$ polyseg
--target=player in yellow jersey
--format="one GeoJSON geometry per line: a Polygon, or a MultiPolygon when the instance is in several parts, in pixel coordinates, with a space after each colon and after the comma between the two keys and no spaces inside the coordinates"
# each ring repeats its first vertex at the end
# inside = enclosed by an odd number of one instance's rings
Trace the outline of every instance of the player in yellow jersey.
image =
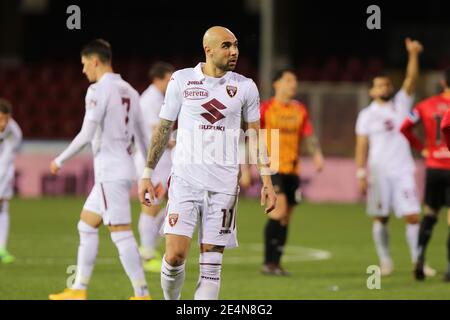
{"type": "MultiPolygon", "coordinates": [[[[266,137],[270,138],[270,130],[279,129],[279,157],[272,157],[271,168],[277,173],[272,176],[272,180],[278,199],[276,209],[269,214],[269,218],[265,230],[265,258],[262,273],[272,275],[290,275],[280,266],[281,258],[287,238],[288,227],[293,209],[297,202],[295,194],[300,185],[299,175],[300,171],[299,160],[301,142],[304,138],[309,152],[313,157],[314,164],[318,173],[322,170],[324,162],[320,146],[313,130],[305,105],[294,99],[297,93],[298,82],[295,73],[288,69],[284,69],[276,73],[272,83],[275,90],[275,96],[261,104],[261,128],[269,130],[266,137]]],[[[268,150],[270,155],[272,154],[271,143],[267,141],[268,150]]]]}

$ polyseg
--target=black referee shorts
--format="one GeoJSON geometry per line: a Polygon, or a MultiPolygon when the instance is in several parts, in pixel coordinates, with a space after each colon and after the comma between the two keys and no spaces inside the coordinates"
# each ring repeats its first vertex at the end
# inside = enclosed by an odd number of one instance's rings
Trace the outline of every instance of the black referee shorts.
{"type": "Polygon", "coordinates": [[[436,211],[440,210],[443,206],[450,207],[450,170],[436,169],[426,168],[425,193],[425,204],[432,208],[432,209],[436,211]]]}
{"type": "Polygon", "coordinates": [[[299,188],[300,184],[300,179],[298,175],[294,174],[276,174],[271,176],[273,185],[276,193],[282,193],[286,195],[288,204],[289,206],[293,206],[297,204],[295,193],[298,188],[299,188]]]}

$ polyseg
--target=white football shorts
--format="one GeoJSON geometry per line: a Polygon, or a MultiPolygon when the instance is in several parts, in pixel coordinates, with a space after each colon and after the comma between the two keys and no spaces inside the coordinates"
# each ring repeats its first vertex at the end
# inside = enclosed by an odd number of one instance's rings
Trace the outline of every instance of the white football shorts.
{"type": "Polygon", "coordinates": [[[380,216],[387,217],[392,209],[398,219],[406,215],[416,213],[420,213],[420,203],[418,196],[414,175],[414,171],[410,173],[389,176],[381,174],[374,174],[370,176],[367,200],[367,211],[370,216],[380,216]]]}
{"type": "Polygon", "coordinates": [[[93,187],[83,207],[86,210],[100,215],[102,217],[104,225],[122,225],[131,224],[130,190],[133,181],[129,180],[120,180],[121,181],[96,182],[93,187]]]}
{"type": "Polygon", "coordinates": [[[14,168],[10,168],[6,173],[4,177],[0,182],[0,199],[7,200],[11,199],[13,195],[14,191],[14,168]]]}
{"type": "Polygon", "coordinates": [[[179,177],[172,175],[169,182],[168,198],[169,198],[166,209],[166,215],[164,223],[164,234],[173,234],[187,236],[191,239],[198,222],[199,236],[199,243],[204,244],[209,244],[234,248],[238,246],[236,224],[237,202],[239,190],[236,186],[236,194],[232,195],[228,194],[213,192],[198,188],[179,177]]]}

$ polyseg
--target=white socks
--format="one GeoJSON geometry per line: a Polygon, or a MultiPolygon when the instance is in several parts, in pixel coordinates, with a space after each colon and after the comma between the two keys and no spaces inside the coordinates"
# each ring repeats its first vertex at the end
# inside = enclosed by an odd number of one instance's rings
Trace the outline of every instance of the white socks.
{"type": "Polygon", "coordinates": [[[162,260],[161,277],[161,286],[163,290],[165,300],[179,300],[181,296],[181,289],[185,279],[185,263],[179,266],[172,266],[167,263],[164,256],[162,260]]]}
{"type": "Polygon", "coordinates": [[[222,260],[223,254],[216,252],[205,252],[200,254],[199,262],[200,266],[200,272],[196,290],[194,298],[196,300],[217,300],[219,296],[220,284],[220,279],[222,264],[222,260]]]}
{"type": "Polygon", "coordinates": [[[419,232],[420,224],[418,223],[416,224],[406,224],[406,237],[410,252],[412,262],[415,263],[417,262],[418,254],[418,244],[419,232]]]}
{"type": "Polygon", "coordinates": [[[78,224],[78,228],[80,237],[80,242],[78,250],[77,269],[75,281],[72,287],[74,289],[86,289],[93,271],[98,250],[99,238],[98,233],[98,229],[91,226],[84,222],[85,221],[80,220],[78,224]]]}
{"type": "Polygon", "coordinates": [[[6,201],[2,201],[4,202],[0,202],[0,249],[6,249],[9,231],[9,221],[8,202],[6,201]]]}
{"type": "Polygon", "coordinates": [[[376,249],[379,259],[381,263],[392,263],[392,261],[389,250],[389,234],[387,224],[383,224],[379,221],[373,221],[373,237],[375,244],[376,249]]]}
{"type": "Polygon", "coordinates": [[[155,250],[159,236],[159,232],[161,225],[164,220],[165,216],[164,209],[161,209],[155,217],[149,215],[141,212],[138,226],[139,230],[141,245],[141,253],[144,260],[149,260],[153,258],[155,250]]]}
{"type": "Polygon", "coordinates": [[[123,266],[133,286],[135,295],[136,297],[149,295],[148,289],[138,249],[137,243],[131,230],[127,231],[111,232],[111,237],[119,252],[120,259],[123,266]]]}

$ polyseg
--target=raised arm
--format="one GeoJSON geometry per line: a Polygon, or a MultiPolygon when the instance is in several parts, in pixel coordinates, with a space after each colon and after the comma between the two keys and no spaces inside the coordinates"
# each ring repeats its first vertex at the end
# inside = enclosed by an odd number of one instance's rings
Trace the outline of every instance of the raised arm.
{"type": "Polygon", "coordinates": [[[406,71],[406,76],[403,83],[402,87],[408,95],[412,95],[415,91],[416,86],[419,74],[419,55],[423,50],[423,46],[419,41],[415,40],[411,40],[410,38],[406,38],[405,43],[408,54],[408,59],[406,71]]]}

